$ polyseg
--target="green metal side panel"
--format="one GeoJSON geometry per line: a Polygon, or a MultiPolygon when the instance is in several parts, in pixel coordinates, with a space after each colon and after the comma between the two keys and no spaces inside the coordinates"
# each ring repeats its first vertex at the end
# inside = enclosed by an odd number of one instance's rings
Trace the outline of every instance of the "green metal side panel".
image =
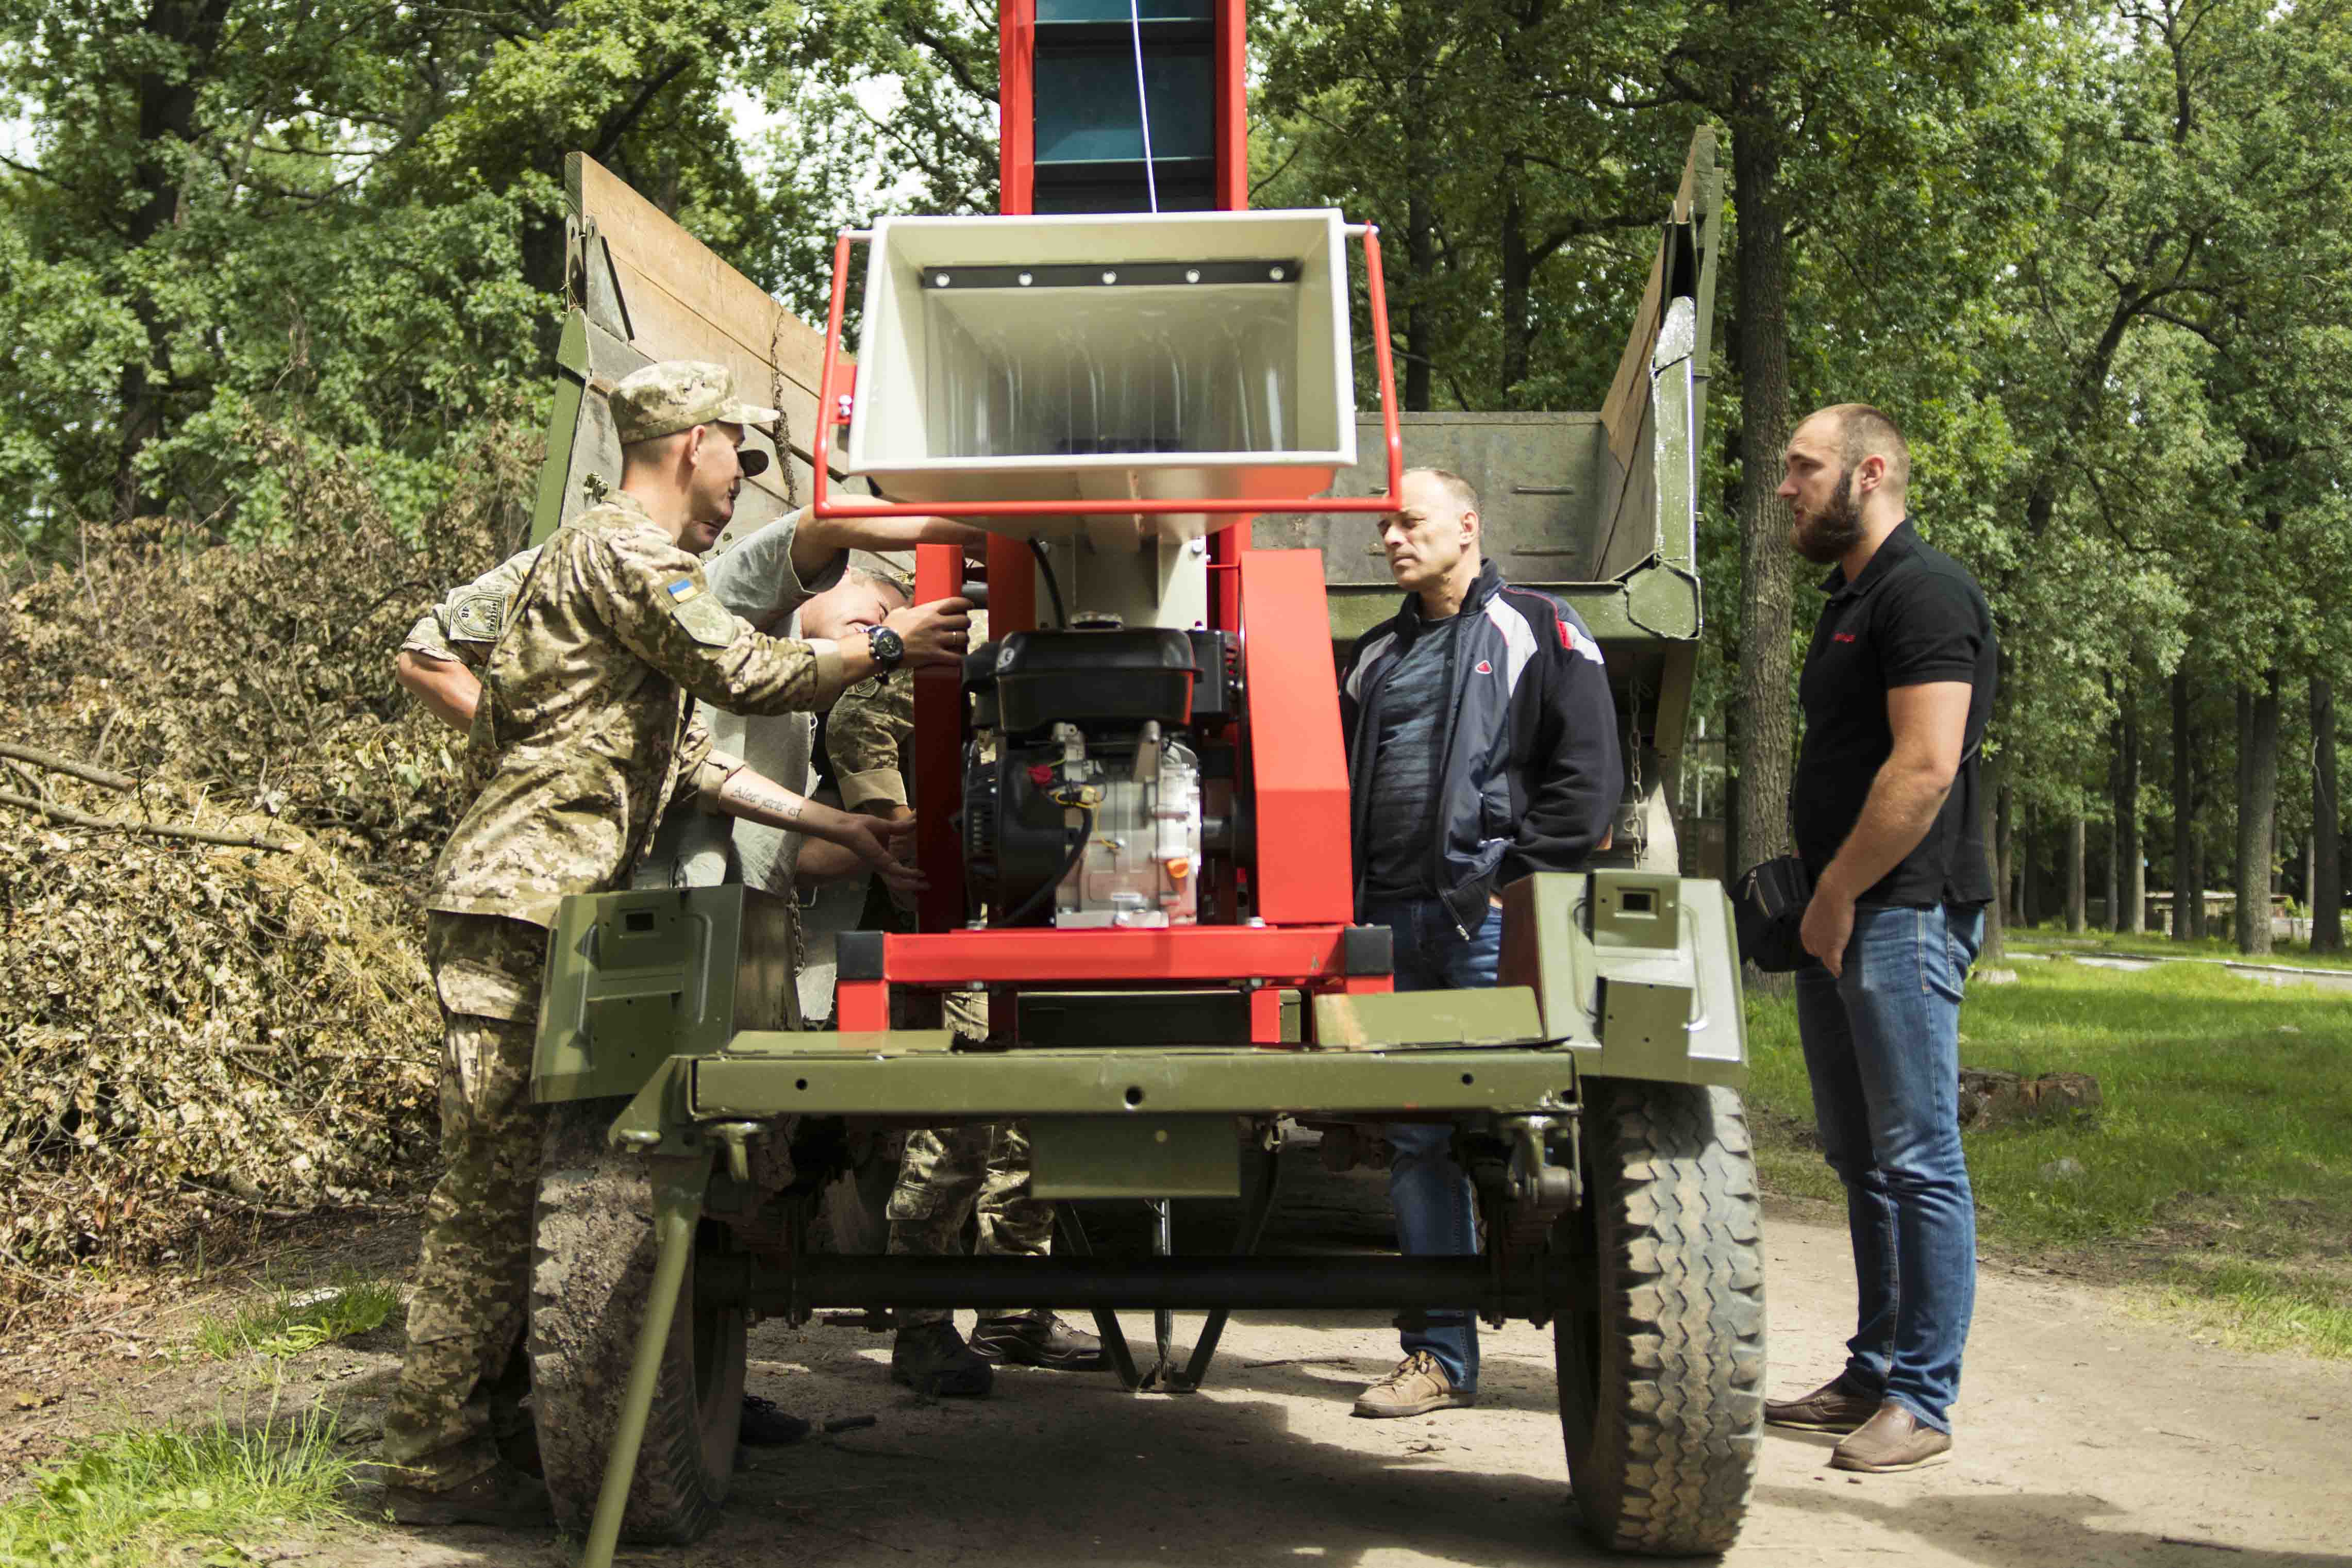
{"type": "Polygon", "coordinates": [[[1576,1066],[1566,1050],[1440,1050],[1338,1052],[1231,1047],[1136,1052],[1031,1050],[875,1058],[775,1051],[751,1056],[740,1041],[729,1056],[692,1059],[688,1106],[696,1119],[755,1119],[798,1113],[925,1118],[946,1121],[1057,1115],[1119,1117],[1137,1121],[1175,1115],[1235,1116],[1294,1112],[1365,1114],[1536,1111],[1572,1105],[1576,1066]]]}
{"type": "Polygon", "coordinates": [[[558,354],[559,372],[551,407],[543,461],[534,503],[530,543],[541,544],[561,526],[565,514],[565,498],[590,372],[586,317],[576,307],[568,315],[558,354]]]}
{"type": "Polygon", "coordinates": [[[1237,1197],[1240,1191],[1239,1148],[1234,1120],[1223,1115],[1180,1115],[1148,1117],[1034,1116],[1025,1122],[1032,1150],[1033,1192],[1040,1199],[1133,1197],[1237,1197]]]}
{"type": "Polygon", "coordinates": [[[1548,873],[1524,879],[1504,889],[1505,928],[1499,972],[1501,984],[1533,988],[1549,1037],[1565,1040],[1580,1073],[1645,1080],[1743,1086],[1748,1073],[1744,1013],[1728,900],[1717,882],[1662,873],[1605,870],[1586,874],[1548,873]]]}
{"type": "Polygon", "coordinates": [[[1526,987],[1504,987],[1360,994],[1323,994],[1312,998],[1316,1045],[1321,1049],[1433,1048],[1469,1047],[1521,1047],[1546,1043],[1533,990],[1526,987]]]}
{"type": "Polygon", "coordinates": [[[538,1104],[635,1093],[674,1055],[716,1053],[740,1029],[782,1029],[794,1022],[788,1012],[793,996],[789,911],[784,900],[757,889],[732,886],[572,896],[559,908],[541,1004],[531,1090],[538,1104]]]}

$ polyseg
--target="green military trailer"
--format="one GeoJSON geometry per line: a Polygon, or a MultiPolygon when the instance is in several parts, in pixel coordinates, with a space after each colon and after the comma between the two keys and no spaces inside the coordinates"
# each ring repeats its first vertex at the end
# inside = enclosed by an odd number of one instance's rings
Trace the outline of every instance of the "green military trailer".
{"type": "MultiPolygon", "coordinates": [[[[1501,984],[1493,990],[1390,993],[1385,930],[1337,930],[1289,985],[1219,973],[1210,959],[1151,988],[1084,985],[1057,972],[979,977],[995,1023],[984,1042],[939,1027],[940,975],[907,984],[881,935],[842,942],[844,986],[900,980],[888,1026],[798,1030],[790,901],[743,886],[643,889],[567,899],[552,935],[533,1088],[551,1118],[541,1184],[530,1336],[541,1450],[560,1518],[607,1562],[614,1539],[686,1542],[710,1527],[729,1491],[749,1326],[762,1315],[804,1322],[819,1309],[1057,1305],[1093,1311],[1128,1384],[1179,1392],[1200,1385],[1229,1309],[1454,1307],[1552,1327],[1567,1465],[1583,1527],[1604,1545],[1646,1554],[1719,1553],[1737,1539],[1752,1486],[1760,1432],[1765,1330],[1759,1201],[1739,1089],[1747,1068],[1738,961],[1722,887],[1681,875],[1671,803],[1701,621],[1694,522],[1720,209],[1713,137],[1696,140],[1608,405],[1597,414],[1402,416],[1404,459],[1462,472],[1484,496],[1486,547],[1512,578],[1573,604],[1603,646],[1630,775],[1610,846],[1584,873],[1534,875],[1506,889],[1501,984]],[[1097,1257],[1067,1214],[1054,1258],[904,1258],[825,1251],[820,1214],[867,1133],[1009,1118],[1030,1126],[1040,1198],[1242,1199],[1234,1254],[1097,1257]],[[1368,1146],[1395,1120],[1446,1121],[1476,1192],[1486,1249],[1480,1258],[1268,1257],[1255,1250],[1275,1195],[1285,1125],[1320,1129],[1334,1149],[1368,1146]],[[1208,1311],[1191,1361],[1138,1370],[1113,1313],[1208,1311]]],[[[746,489],[733,532],[758,526],[810,494],[820,419],[847,417],[825,381],[825,343],[598,166],[572,162],[571,303],[536,530],[541,539],[592,500],[620,466],[602,393],[654,358],[719,360],[786,414],[771,441],[784,459],[746,489]]],[[[1267,507],[1255,524],[1257,551],[1321,550],[1333,644],[1341,647],[1395,606],[1369,521],[1267,507]]],[[[1248,640],[1192,631],[1192,729],[1147,732],[1162,790],[1185,740],[1209,759],[1231,731],[1205,715],[1247,689],[1248,640]]],[[[1249,755],[1223,771],[1204,760],[1192,831],[1202,856],[1248,861],[1249,755]]],[[[977,786],[922,811],[963,812],[966,869],[1009,899],[994,795],[977,786]]],[[[958,701],[966,726],[1017,753],[1013,700],[969,668],[958,701]]],[[[1386,475],[1374,455],[1338,476],[1338,494],[1378,493],[1386,475]]],[[[1262,888],[1223,907],[1237,938],[1259,935],[1262,888]]],[[[1112,770],[1078,833],[1082,851],[1129,776],[1112,770]]],[[[1087,538],[1041,542],[1075,570],[1087,538]]],[[[1366,420],[1359,445],[1377,455],[1381,428],[1366,420]]],[[[1084,742],[1056,723],[1054,756],[1084,742]]]]}

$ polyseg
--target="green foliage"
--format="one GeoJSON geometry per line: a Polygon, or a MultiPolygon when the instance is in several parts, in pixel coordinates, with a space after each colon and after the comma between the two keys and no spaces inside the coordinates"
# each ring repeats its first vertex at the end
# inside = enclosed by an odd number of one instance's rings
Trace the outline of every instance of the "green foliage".
{"type": "Polygon", "coordinates": [[[34,1475],[31,1494],[0,1505],[0,1563],[9,1568],[129,1568],[187,1552],[199,1563],[227,1565],[249,1561],[245,1549],[290,1527],[332,1524],[349,1517],[338,1500],[352,1466],[339,1452],[336,1416],[315,1411],[281,1417],[273,1405],[257,1423],[218,1418],[193,1432],[149,1426],[124,1429],[78,1445],[63,1460],[34,1475]]]}
{"type": "Polygon", "coordinates": [[[280,1289],[265,1301],[239,1308],[230,1318],[206,1318],[198,1325],[194,1342],[198,1352],[215,1361],[233,1361],[249,1352],[275,1359],[288,1359],[332,1342],[369,1333],[383,1324],[401,1309],[397,1286],[385,1279],[351,1276],[330,1287],[301,1292],[280,1289]]]}
{"type": "MultiPolygon", "coordinates": [[[[2157,1282],[2222,1323],[2243,1303],[2250,1334],[2320,1353],[2352,1354],[2352,1262],[2341,1242],[2352,1229],[2352,1176],[2336,1154],[2352,1132],[2352,1098],[2341,1065],[2352,1040],[2352,1013],[2338,992],[2306,986],[2273,987],[2215,966],[2178,964],[2134,973],[2050,961],[2019,963],[2014,984],[1972,986],[1962,1019],[1962,1063],[2025,1075],[2077,1070],[2098,1079],[2105,1105],[2091,1117],[1968,1131],[1964,1138],[1984,1237],[2011,1254],[2068,1256],[2076,1265],[2157,1282]],[[2053,1171],[2062,1159],[2076,1161],[2080,1174],[2053,1171]]],[[[1762,1171],[1775,1189],[1827,1199],[1840,1194],[1813,1142],[1811,1103],[1790,1003],[1750,1001],[1752,1085],[1762,1171]]]]}

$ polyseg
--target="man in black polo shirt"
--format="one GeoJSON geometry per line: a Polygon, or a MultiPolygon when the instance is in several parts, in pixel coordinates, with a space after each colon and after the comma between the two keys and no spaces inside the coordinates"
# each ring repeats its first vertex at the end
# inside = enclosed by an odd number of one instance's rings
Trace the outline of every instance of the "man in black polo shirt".
{"type": "Polygon", "coordinates": [[[1791,546],[1811,562],[1834,566],[1800,684],[1806,731],[1790,792],[1797,848],[1816,883],[1802,925],[1803,946],[1818,961],[1797,973],[1799,1021],[1825,1159],[1845,1184],[1860,1300],[1846,1366],[1830,1384],[1790,1402],[1767,1402],[1769,1423],[1845,1434],[1831,1462],[1849,1471],[1905,1471],[1945,1458],[1975,1286],[1974,1203],[1957,1125],[1958,1010],[1994,889],[1982,840],[1978,753],[1994,695],[1999,654],[1985,597],[1965,568],[1921,542],[1906,512],[1908,448],[1895,424],[1877,409],[1850,403],[1816,412],[1790,437],[1780,493],[1792,506],[1791,546]]]}

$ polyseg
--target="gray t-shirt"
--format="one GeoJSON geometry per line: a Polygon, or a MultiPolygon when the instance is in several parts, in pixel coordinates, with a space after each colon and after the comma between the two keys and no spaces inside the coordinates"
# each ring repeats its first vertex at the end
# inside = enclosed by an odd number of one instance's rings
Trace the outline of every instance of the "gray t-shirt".
{"type": "MultiPolygon", "coordinates": [[[[725,880],[730,843],[741,882],[781,893],[790,888],[801,836],[766,826],[689,810],[670,813],[635,875],[635,886],[714,886],[725,880]]],[[[704,564],[710,591],[727,609],[772,637],[794,635],[793,618],[802,603],[838,583],[847,558],[840,553],[809,583],[802,583],[790,559],[797,529],[807,514],[804,508],[744,534],[723,534],[704,564]]],[[[796,712],[746,717],[698,702],[697,714],[711,731],[714,748],[740,756],[753,769],[797,794],[808,793],[813,714],[796,712]]]]}
{"type": "Polygon", "coordinates": [[[1434,838],[1443,745],[1448,730],[1444,713],[1452,688],[1452,665],[1460,616],[1425,625],[1399,656],[1377,696],[1378,731],[1371,767],[1365,888],[1368,896],[1434,896],[1434,838]]]}

